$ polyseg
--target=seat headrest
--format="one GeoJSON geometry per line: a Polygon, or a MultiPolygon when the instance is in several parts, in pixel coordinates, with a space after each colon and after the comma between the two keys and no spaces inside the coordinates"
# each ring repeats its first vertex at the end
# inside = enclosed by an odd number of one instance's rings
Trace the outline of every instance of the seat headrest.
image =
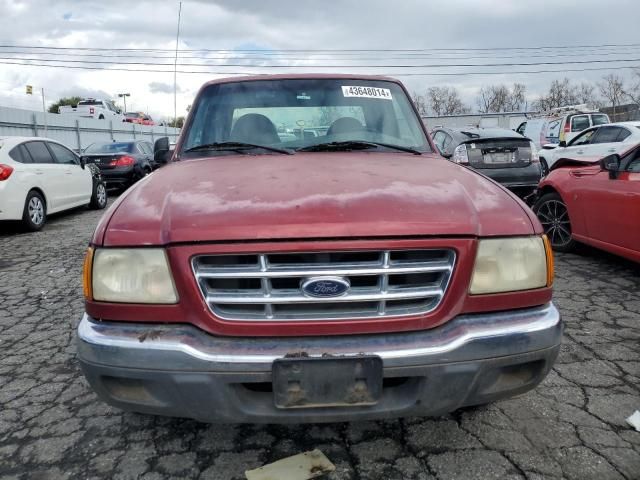
{"type": "Polygon", "coordinates": [[[348,133],[359,132],[363,130],[364,128],[360,121],[355,118],[351,117],[343,117],[334,121],[329,128],[326,135],[344,134],[348,133]]]}
{"type": "Polygon", "coordinates": [[[236,121],[231,131],[230,140],[234,141],[264,145],[268,145],[275,144],[280,142],[275,125],[265,115],[252,113],[250,114],[245,114],[236,121]]]}

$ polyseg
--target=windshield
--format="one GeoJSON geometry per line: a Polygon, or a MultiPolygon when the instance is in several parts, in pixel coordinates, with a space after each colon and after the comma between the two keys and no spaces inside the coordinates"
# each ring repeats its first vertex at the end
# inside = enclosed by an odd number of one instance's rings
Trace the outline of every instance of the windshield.
{"type": "Polygon", "coordinates": [[[129,142],[113,142],[111,143],[95,143],[91,145],[84,150],[84,153],[134,153],[134,144],[129,142]]]}
{"type": "MultiPolygon", "coordinates": [[[[240,142],[294,150],[324,143],[359,141],[401,146],[424,152],[431,151],[427,140],[414,110],[403,89],[396,82],[350,79],[284,79],[216,84],[209,86],[200,97],[195,107],[194,116],[182,148],[182,152],[198,146],[226,142],[240,142]]],[[[255,154],[271,152],[255,150],[255,154]]]]}

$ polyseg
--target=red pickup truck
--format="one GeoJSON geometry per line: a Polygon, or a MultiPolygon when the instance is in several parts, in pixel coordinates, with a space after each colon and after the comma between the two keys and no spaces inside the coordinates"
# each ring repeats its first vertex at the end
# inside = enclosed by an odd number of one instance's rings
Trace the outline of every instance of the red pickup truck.
{"type": "MultiPolygon", "coordinates": [[[[546,376],[558,354],[562,332],[561,317],[552,303],[553,262],[550,247],[537,218],[518,198],[485,176],[439,157],[402,83],[387,77],[337,75],[282,75],[214,80],[201,88],[168,165],[137,183],[113,204],[98,225],[87,253],[84,271],[86,311],[78,327],[78,358],[88,382],[104,401],[127,410],[216,422],[286,423],[340,421],[440,414],[465,406],[485,403],[530,390],[546,376]]],[[[156,158],[163,159],[169,150],[167,138],[156,141],[156,158]]]]}

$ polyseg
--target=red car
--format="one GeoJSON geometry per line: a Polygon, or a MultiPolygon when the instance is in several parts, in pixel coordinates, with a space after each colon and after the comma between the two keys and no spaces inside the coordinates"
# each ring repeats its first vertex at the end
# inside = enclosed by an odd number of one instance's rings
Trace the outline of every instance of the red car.
{"type": "MultiPolygon", "coordinates": [[[[438,155],[405,88],[396,80],[380,77],[336,75],[285,75],[221,79],[206,84],[199,92],[168,165],[134,185],[114,203],[99,224],[89,245],[84,272],[86,311],[78,327],[78,357],[89,382],[102,399],[123,409],[216,422],[284,423],[345,421],[418,415],[438,415],[464,406],[486,403],[532,389],[547,375],[558,353],[562,334],[561,317],[552,302],[553,257],[539,220],[515,195],[482,175],[438,155]],[[279,135],[278,127],[304,130],[300,136],[279,135]],[[304,135],[307,127],[320,135],[304,135]]],[[[156,140],[155,160],[165,161],[170,148],[167,137],[156,140]]]]}
{"type": "Polygon", "coordinates": [[[155,125],[155,123],[150,116],[145,114],[142,112],[128,112],[124,114],[125,116],[125,122],[151,126],[155,125]]]}
{"type": "Polygon", "coordinates": [[[539,186],[539,198],[534,206],[534,210],[539,218],[554,249],[564,252],[570,251],[578,241],[636,261],[640,263],[640,144],[620,155],[611,155],[602,159],[596,158],[575,160],[571,159],[561,159],[556,162],[548,176],[543,179],[539,186]]]}

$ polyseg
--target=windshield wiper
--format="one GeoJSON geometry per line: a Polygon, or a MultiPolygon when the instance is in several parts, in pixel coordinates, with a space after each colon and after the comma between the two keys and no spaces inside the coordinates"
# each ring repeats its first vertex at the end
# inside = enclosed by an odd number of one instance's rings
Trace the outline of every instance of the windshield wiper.
{"type": "Polygon", "coordinates": [[[354,140],[350,141],[338,141],[322,143],[299,148],[295,151],[305,152],[322,151],[335,151],[362,150],[372,148],[384,147],[415,154],[416,155],[422,155],[422,153],[414,148],[391,144],[376,142],[354,140]]]}
{"type": "Polygon", "coordinates": [[[225,151],[223,150],[235,151],[239,153],[244,153],[246,150],[259,148],[279,153],[291,155],[293,152],[283,149],[269,146],[241,142],[229,141],[224,142],[217,142],[200,145],[185,150],[184,153],[199,151],[213,150],[214,151],[225,151]]]}

